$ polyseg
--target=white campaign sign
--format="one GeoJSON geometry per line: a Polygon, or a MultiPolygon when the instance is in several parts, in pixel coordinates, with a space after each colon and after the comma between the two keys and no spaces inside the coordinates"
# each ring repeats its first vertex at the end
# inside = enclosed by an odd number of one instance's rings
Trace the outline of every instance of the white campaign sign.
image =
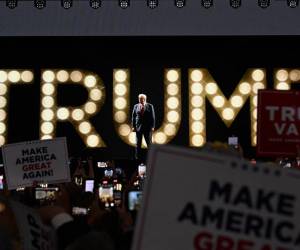
{"type": "Polygon", "coordinates": [[[146,186],[144,192],[142,207],[139,213],[134,239],[133,250],[270,250],[295,250],[300,248],[300,178],[300,172],[296,170],[283,170],[279,168],[262,165],[253,166],[248,162],[218,154],[214,154],[168,146],[161,146],[153,145],[148,156],[148,173],[146,186]]]}
{"type": "Polygon", "coordinates": [[[21,186],[25,187],[30,186],[35,182],[55,183],[70,182],[70,173],[68,163],[68,156],[66,142],[66,138],[56,138],[52,140],[46,140],[25,142],[5,145],[2,148],[3,161],[4,165],[8,189],[15,189],[21,186]]]}
{"type": "Polygon", "coordinates": [[[56,249],[55,234],[53,230],[49,227],[45,226],[41,221],[41,220],[35,209],[25,206],[20,203],[15,201],[11,201],[10,203],[12,207],[16,220],[22,240],[23,250],[52,250],[56,249]]]}

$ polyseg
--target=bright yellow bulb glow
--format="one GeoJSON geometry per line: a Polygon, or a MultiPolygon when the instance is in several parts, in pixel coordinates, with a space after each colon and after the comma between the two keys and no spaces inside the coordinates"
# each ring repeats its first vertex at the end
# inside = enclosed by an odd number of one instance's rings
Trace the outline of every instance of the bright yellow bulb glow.
{"type": "Polygon", "coordinates": [[[257,99],[257,95],[256,95],[254,96],[253,97],[252,102],[255,107],[257,106],[257,101],[258,103],[257,99]]]}
{"type": "Polygon", "coordinates": [[[285,82],[280,82],[276,85],[276,89],[279,90],[289,90],[290,88],[289,84],[285,82]]]}
{"type": "Polygon", "coordinates": [[[289,75],[289,76],[292,82],[293,81],[299,81],[300,79],[300,70],[292,70],[289,75]]]}
{"type": "Polygon", "coordinates": [[[126,124],[122,124],[119,128],[119,132],[121,136],[127,136],[129,135],[131,131],[130,126],[126,124]]]}
{"type": "Polygon", "coordinates": [[[253,136],[252,141],[252,142],[255,146],[257,143],[257,136],[253,136]]]}
{"type": "Polygon", "coordinates": [[[0,83],[0,95],[5,95],[7,92],[7,88],[6,84],[2,83],[0,83]]]}
{"type": "Polygon", "coordinates": [[[59,108],[57,111],[57,118],[61,120],[64,120],[68,119],[70,114],[69,115],[69,110],[66,108],[59,108]]]}
{"type": "Polygon", "coordinates": [[[101,99],[102,95],[102,91],[99,89],[92,89],[90,92],[89,97],[90,95],[90,97],[93,101],[97,101],[101,99]]]}
{"type": "Polygon", "coordinates": [[[289,76],[288,72],[287,71],[282,69],[282,70],[277,71],[276,76],[276,77],[279,81],[283,81],[282,82],[287,80],[289,76]]]}
{"type": "Polygon", "coordinates": [[[203,111],[201,109],[197,108],[195,108],[194,110],[193,108],[191,115],[193,120],[201,120],[203,117],[203,111]]]}
{"type": "Polygon", "coordinates": [[[203,103],[203,98],[200,96],[193,96],[191,100],[191,103],[193,107],[201,107],[203,103]]]}
{"type": "Polygon", "coordinates": [[[33,76],[34,77],[32,72],[27,70],[28,71],[23,71],[21,74],[21,79],[22,81],[28,83],[26,82],[31,82],[33,80],[33,76]]]}
{"type": "Polygon", "coordinates": [[[0,134],[2,134],[6,131],[6,127],[5,123],[1,122],[0,123],[0,134]]]}
{"type": "Polygon", "coordinates": [[[203,89],[203,87],[201,83],[195,82],[197,83],[193,83],[191,87],[191,90],[192,94],[196,95],[200,95],[202,93],[203,89]]]}
{"type": "Polygon", "coordinates": [[[203,132],[204,128],[204,126],[202,122],[198,121],[194,121],[192,124],[192,130],[193,132],[198,134],[203,132]]]}
{"type": "Polygon", "coordinates": [[[4,71],[0,71],[0,82],[4,82],[7,81],[7,72],[4,71]]]}
{"type": "Polygon", "coordinates": [[[79,127],[79,131],[83,134],[88,134],[91,130],[91,126],[89,122],[83,122],[81,123],[80,123],[79,127]]]}
{"type": "Polygon", "coordinates": [[[178,80],[179,76],[178,72],[175,70],[169,70],[167,73],[167,80],[170,82],[174,82],[178,80]]]}
{"type": "Polygon", "coordinates": [[[223,97],[219,95],[217,96],[215,96],[212,101],[213,105],[214,106],[218,108],[220,108],[224,106],[225,102],[224,97],[223,97]]]}
{"type": "Polygon", "coordinates": [[[250,93],[251,89],[251,85],[247,82],[244,82],[239,85],[239,89],[240,93],[246,95],[250,93]]]}
{"type": "Polygon", "coordinates": [[[2,109],[0,109],[0,121],[2,121],[6,119],[6,111],[2,109]]]}
{"type": "Polygon", "coordinates": [[[255,82],[253,86],[253,89],[252,89],[255,94],[259,93],[258,92],[258,90],[263,89],[264,89],[264,84],[261,82],[255,82]]]}
{"type": "Polygon", "coordinates": [[[95,86],[97,81],[96,79],[93,75],[89,75],[85,77],[84,80],[84,84],[86,87],[91,88],[95,86]]]}
{"type": "Polygon", "coordinates": [[[135,144],[136,142],[136,133],[132,132],[129,134],[129,139],[130,143],[135,144]]]}
{"type": "Polygon", "coordinates": [[[167,93],[170,95],[177,95],[179,91],[179,90],[178,86],[174,83],[170,84],[168,84],[167,89],[167,93]]]}
{"type": "Polygon", "coordinates": [[[0,136],[0,146],[4,145],[5,143],[5,137],[4,136],[0,136]]]}
{"type": "Polygon", "coordinates": [[[2,96],[0,96],[0,108],[4,108],[6,106],[7,102],[6,98],[2,96]]]}
{"type": "Polygon", "coordinates": [[[119,82],[125,82],[127,78],[127,74],[126,71],[122,70],[117,70],[114,75],[116,81],[119,82]]]}
{"type": "Polygon", "coordinates": [[[66,82],[69,78],[69,74],[68,72],[64,70],[59,70],[61,71],[58,71],[56,76],[58,81],[62,82],[66,82]]]}
{"type": "Polygon", "coordinates": [[[251,75],[253,80],[258,82],[263,80],[265,75],[263,71],[258,69],[256,71],[255,69],[252,73],[252,75],[251,75]]]}
{"type": "Polygon", "coordinates": [[[96,104],[93,102],[87,102],[84,107],[84,111],[85,109],[86,113],[91,114],[95,113],[97,109],[97,108],[96,104]]]}
{"type": "Polygon", "coordinates": [[[50,96],[45,96],[44,98],[43,96],[42,102],[42,106],[46,108],[51,108],[54,104],[54,99],[50,96]]]}
{"type": "Polygon", "coordinates": [[[208,83],[207,84],[205,87],[205,91],[208,92],[206,93],[212,95],[216,93],[217,91],[217,87],[216,83],[212,82],[208,83]]]}
{"type": "Polygon", "coordinates": [[[232,97],[230,101],[232,106],[236,108],[241,107],[243,104],[243,98],[241,96],[237,95],[236,95],[232,97]]]}
{"type": "Polygon", "coordinates": [[[163,144],[166,143],[167,137],[163,132],[158,132],[155,136],[154,138],[155,142],[155,143],[159,144],[163,144]]]}
{"type": "Polygon", "coordinates": [[[118,84],[117,83],[114,89],[114,90],[116,94],[121,96],[125,95],[126,91],[127,93],[127,88],[125,84],[121,83],[118,84]]]}
{"type": "Polygon", "coordinates": [[[42,90],[43,94],[47,95],[51,95],[53,94],[55,90],[54,85],[50,83],[45,83],[47,84],[43,84],[42,90]]]}
{"type": "Polygon", "coordinates": [[[126,121],[127,117],[126,113],[123,111],[117,111],[114,116],[114,120],[119,123],[122,123],[126,121]]]}
{"type": "Polygon", "coordinates": [[[74,109],[72,112],[72,118],[77,121],[79,121],[83,119],[84,117],[84,113],[82,109],[74,109]]]}
{"type": "Polygon", "coordinates": [[[254,122],[253,127],[254,132],[258,131],[257,130],[257,122],[254,122]]]}
{"type": "Polygon", "coordinates": [[[222,112],[222,116],[224,120],[232,120],[234,117],[234,112],[232,108],[225,108],[222,112]]]}
{"type": "Polygon", "coordinates": [[[81,72],[79,71],[72,71],[70,75],[71,80],[74,82],[80,82],[82,80],[83,76],[81,72]]]}
{"type": "Polygon", "coordinates": [[[87,138],[87,145],[90,147],[97,147],[99,144],[100,139],[99,138],[97,135],[89,135],[87,138]]]}
{"type": "Polygon", "coordinates": [[[44,109],[41,114],[42,119],[45,121],[51,121],[54,117],[54,112],[50,109],[44,109]]]}
{"type": "Polygon", "coordinates": [[[191,73],[190,77],[192,81],[197,82],[201,81],[203,79],[203,75],[202,71],[198,70],[193,70],[191,73]]]}
{"type": "Polygon", "coordinates": [[[192,138],[192,144],[193,146],[197,146],[198,147],[203,146],[204,142],[204,139],[202,135],[194,135],[192,138]]]}
{"type": "Polygon", "coordinates": [[[53,82],[55,78],[55,75],[53,71],[47,70],[49,71],[45,71],[42,75],[42,77],[45,82],[53,82]]]}
{"type": "Polygon", "coordinates": [[[12,72],[11,70],[8,74],[8,77],[9,81],[13,82],[14,83],[18,82],[19,80],[20,82],[21,77],[20,73],[18,71],[14,70],[12,72]]]}
{"type": "Polygon", "coordinates": [[[114,104],[117,109],[124,109],[126,107],[127,103],[126,99],[122,97],[118,97],[117,99],[116,97],[114,104]]]}
{"type": "Polygon", "coordinates": [[[254,119],[257,119],[257,108],[255,108],[252,113],[254,119]]]}
{"type": "Polygon", "coordinates": [[[167,104],[168,108],[172,109],[176,109],[179,105],[179,103],[178,98],[174,97],[171,97],[167,99],[167,104]]]}
{"type": "Polygon", "coordinates": [[[40,138],[43,140],[48,140],[53,138],[52,135],[44,135],[40,138]]]}
{"type": "Polygon", "coordinates": [[[167,113],[167,120],[172,123],[176,123],[179,119],[179,115],[177,111],[171,111],[167,113]]]}
{"type": "Polygon", "coordinates": [[[41,129],[42,133],[47,134],[51,134],[53,132],[54,128],[53,124],[50,122],[43,122],[41,126],[41,129]]]}
{"type": "Polygon", "coordinates": [[[164,129],[164,133],[169,136],[172,136],[176,134],[176,128],[174,124],[168,124],[166,125],[165,125],[164,129]]]}

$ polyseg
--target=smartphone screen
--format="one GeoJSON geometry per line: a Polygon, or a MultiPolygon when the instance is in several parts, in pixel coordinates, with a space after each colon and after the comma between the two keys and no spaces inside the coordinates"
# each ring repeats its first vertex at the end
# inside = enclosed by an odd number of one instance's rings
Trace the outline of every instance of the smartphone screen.
{"type": "Polygon", "coordinates": [[[43,201],[47,201],[52,202],[50,201],[55,201],[56,197],[56,193],[59,189],[54,187],[52,188],[36,188],[35,191],[35,199],[38,200],[43,201]]]}
{"type": "Polygon", "coordinates": [[[144,176],[146,173],[146,166],[143,164],[142,164],[138,166],[138,175],[140,176],[144,176]]]}
{"type": "Polygon", "coordinates": [[[102,202],[114,201],[113,200],[113,187],[100,187],[99,190],[99,197],[102,202]]]}
{"type": "Polygon", "coordinates": [[[228,137],[228,144],[231,145],[237,146],[238,144],[238,137],[232,136],[233,137],[228,137]]]}
{"type": "Polygon", "coordinates": [[[87,208],[77,207],[73,207],[72,210],[72,215],[86,215],[88,214],[88,210],[87,208]]]}
{"type": "Polygon", "coordinates": [[[3,190],[4,188],[4,176],[2,175],[0,175],[0,190],[3,190]]]}
{"type": "Polygon", "coordinates": [[[85,192],[93,192],[94,190],[94,180],[86,180],[85,183],[85,192]]]}
{"type": "Polygon", "coordinates": [[[128,208],[130,211],[137,210],[139,209],[141,204],[142,198],[142,191],[130,191],[128,194],[128,208]]]}
{"type": "Polygon", "coordinates": [[[97,162],[97,167],[100,168],[106,168],[107,167],[107,163],[105,162],[97,162]]]}

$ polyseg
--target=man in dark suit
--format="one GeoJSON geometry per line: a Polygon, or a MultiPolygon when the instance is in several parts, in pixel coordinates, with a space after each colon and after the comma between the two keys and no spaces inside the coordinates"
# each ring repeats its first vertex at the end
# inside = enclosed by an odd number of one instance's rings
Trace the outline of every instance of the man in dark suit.
{"type": "Polygon", "coordinates": [[[133,111],[132,114],[132,131],[136,132],[136,153],[135,155],[136,159],[141,159],[141,151],[142,137],[144,136],[146,142],[148,147],[149,147],[152,142],[152,132],[154,131],[155,125],[155,115],[154,108],[152,104],[146,102],[147,98],[148,97],[144,94],[139,94],[138,99],[139,99],[139,103],[134,105],[133,111]]]}

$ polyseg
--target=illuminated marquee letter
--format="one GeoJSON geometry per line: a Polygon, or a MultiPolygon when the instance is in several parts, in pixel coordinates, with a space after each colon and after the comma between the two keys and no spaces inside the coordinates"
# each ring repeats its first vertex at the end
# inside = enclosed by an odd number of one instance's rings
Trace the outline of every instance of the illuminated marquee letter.
{"type": "Polygon", "coordinates": [[[249,69],[243,77],[228,100],[224,95],[212,77],[206,69],[189,69],[189,117],[190,145],[197,147],[203,146],[206,140],[206,115],[205,98],[207,98],[220,116],[228,128],[231,125],[240,110],[245,103],[247,98],[250,96],[251,135],[251,142],[254,147],[256,144],[257,118],[257,90],[266,88],[266,84],[265,69],[249,69]]]}
{"type": "Polygon", "coordinates": [[[0,145],[1,147],[4,143],[5,144],[7,133],[7,109],[8,105],[7,105],[9,97],[9,86],[12,84],[25,84],[32,83],[33,79],[33,72],[29,70],[1,70],[0,73],[0,145]]]}
{"type": "Polygon", "coordinates": [[[278,90],[287,90],[291,89],[291,84],[295,82],[299,82],[300,80],[300,70],[298,69],[276,69],[274,73],[274,88],[278,90]]]}
{"type": "Polygon", "coordinates": [[[41,108],[40,131],[41,139],[51,139],[55,135],[55,131],[57,120],[62,121],[70,121],[79,133],[81,137],[88,147],[105,147],[105,144],[100,136],[96,131],[93,126],[88,120],[91,116],[96,114],[103,104],[105,97],[104,85],[98,76],[89,72],[84,72],[77,70],[72,71],[60,70],[55,71],[51,70],[42,71],[41,100],[41,108]],[[88,89],[88,100],[84,105],[77,107],[57,107],[56,100],[56,95],[57,85],[62,83],[82,84],[88,89]]]}
{"type": "MultiPolygon", "coordinates": [[[[181,74],[179,69],[166,69],[164,77],[164,86],[165,90],[164,118],[161,127],[153,133],[153,142],[159,144],[164,144],[170,141],[176,134],[180,125],[181,117],[181,74]]],[[[113,73],[113,115],[117,132],[119,134],[123,141],[130,145],[135,146],[135,132],[131,132],[131,124],[130,120],[131,116],[130,103],[130,75],[128,69],[115,69],[113,73]]],[[[145,143],[143,140],[143,144],[145,147],[145,143]]]]}

